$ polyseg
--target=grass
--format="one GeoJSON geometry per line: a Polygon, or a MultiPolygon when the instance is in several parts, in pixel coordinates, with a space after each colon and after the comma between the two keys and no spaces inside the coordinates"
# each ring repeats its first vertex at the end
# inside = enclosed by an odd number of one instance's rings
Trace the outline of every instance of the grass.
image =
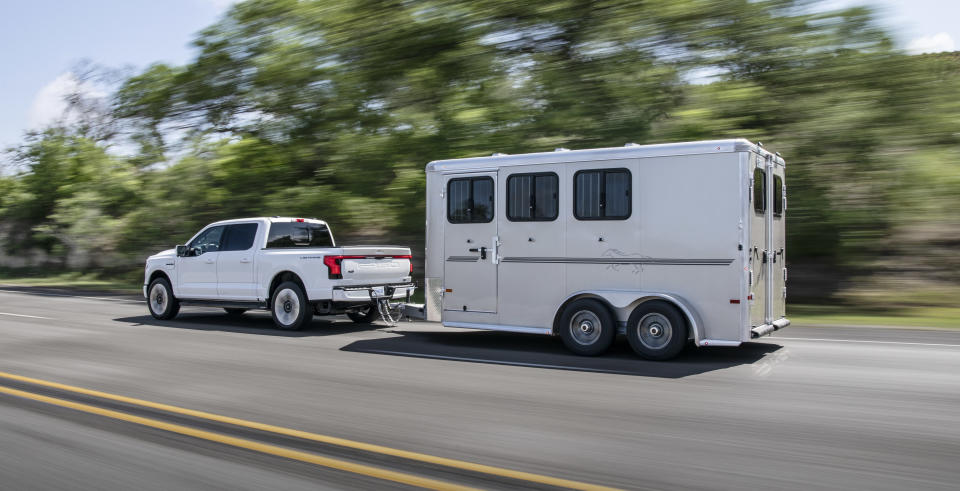
{"type": "Polygon", "coordinates": [[[66,272],[57,274],[47,273],[9,272],[0,271],[0,284],[20,286],[28,286],[105,291],[124,293],[140,293],[142,280],[123,277],[115,278],[107,278],[95,273],[66,272]]]}
{"type": "Polygon", "coordinates": [[[839,306],[835,305],[787,304],[787,316],[794,325],[849,325],[926,327],[949,328],[960,328],[960,307],[938,306],[923,306],[884,308],[864,306],[839,306]]]}

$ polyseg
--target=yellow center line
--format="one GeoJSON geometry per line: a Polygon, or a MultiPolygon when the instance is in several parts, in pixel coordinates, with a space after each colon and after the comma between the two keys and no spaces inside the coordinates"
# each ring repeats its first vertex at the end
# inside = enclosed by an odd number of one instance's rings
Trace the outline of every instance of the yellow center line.
{"type": "Polygon", "coordinates": [[[404,484],[435,490],[475,490],[473,488],[408,474],[321,456],[309,453],[257,442],[161,421],[65,400],[0,386],[0,392],[20,397],[146,426],[193,437],[299,461],[404,484]]]}
{"type": "Polygon", "coordinates": [[[0,372],[0,377],[97,397],[209,420],[298,438],[417,461],[486,474],[537,483],[557,487],[587,491],[613,491],[617,489],[582,482],[463,461],[345,439],[251,421],[118,395],[4,372],[0,372]]]}

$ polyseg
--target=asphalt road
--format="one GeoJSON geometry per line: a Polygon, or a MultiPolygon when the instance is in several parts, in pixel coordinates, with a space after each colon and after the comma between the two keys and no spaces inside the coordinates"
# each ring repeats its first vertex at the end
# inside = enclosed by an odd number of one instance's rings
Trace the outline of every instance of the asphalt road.
{"type": "Polygon", "coordinates": [[[674,362],[659,363],[637,360],[622,339],[605,357],[583,358],[567,354],[558,340],[536,336],[451,329],[425,323],[403,323],[396,328],[356,325],[343,318],[316,318],[307,330],[293,333],[275,331],[267,313],[249,313],[236,320],[212,309],[185,308],[175,321],[154,321],[139,300],[0,290],[0,487],[7,489],[365,489],[462,486],[485,488],[550,488],[554,485],[594,485],[639,489],[958,489],[960,478],[960,331],[793,327],[739,348],[690,349],[674,362]],[[151,403],[206,412],[200,414],[151,403]]]}

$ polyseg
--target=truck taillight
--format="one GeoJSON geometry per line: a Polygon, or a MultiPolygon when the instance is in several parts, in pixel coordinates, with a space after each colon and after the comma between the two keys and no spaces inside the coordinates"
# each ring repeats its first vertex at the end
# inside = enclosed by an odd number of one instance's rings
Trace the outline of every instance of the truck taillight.
{"type": "Polygon", "coordinates": [[[328,269],[328,279],[342,279],[341,261],[344,259],[363,259],[367,258],[374,259],[382,259],[386,258],[401,259],[407,259],[409,263],[409,272],[412,276],[413,271],[412,256],[410,255],[382,256],[370,256],[348,255],[329,255],[323,257],[323,263],[328,269]]]}
{"type": "Polygon", "coordinates": [[[341,262],[344,259],[361,259],[366,256],[331,255],[323,257],[323,262],[328,268],[328,279],[342,279],[341,262]]]}
{"type": "Polygon", "coordinates": [[[392,256],[393,258],[398,259],[407,259],[409,263],[409,272],[412,276],[413,272],[413,268],[412,255],[399,255],[397,256],[392,256]]]}

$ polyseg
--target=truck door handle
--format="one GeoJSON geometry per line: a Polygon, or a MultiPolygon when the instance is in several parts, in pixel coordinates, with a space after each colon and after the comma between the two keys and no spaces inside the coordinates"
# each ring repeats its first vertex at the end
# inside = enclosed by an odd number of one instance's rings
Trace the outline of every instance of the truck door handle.
{"type": "Polygon", "coordinates": [[[208,264],[212,264],[216,261],[212,258],[209,258],[208,260],[207,258],[205,262],[208,264]]]}
{"type": "Polygon", "coordinates": [[[248,258],[241,258],[240,261],[242,263],[249,263],[252,261],[248,258]]]}
{"type": "Polygon", "coordinates": [[[470,252],[478,252],[480,253],[480,257],[482,260],[487,258],[486,253],[487,248],[485,247],[481,247],[477,248],[471,248],[467,250],[470,252]]]}

